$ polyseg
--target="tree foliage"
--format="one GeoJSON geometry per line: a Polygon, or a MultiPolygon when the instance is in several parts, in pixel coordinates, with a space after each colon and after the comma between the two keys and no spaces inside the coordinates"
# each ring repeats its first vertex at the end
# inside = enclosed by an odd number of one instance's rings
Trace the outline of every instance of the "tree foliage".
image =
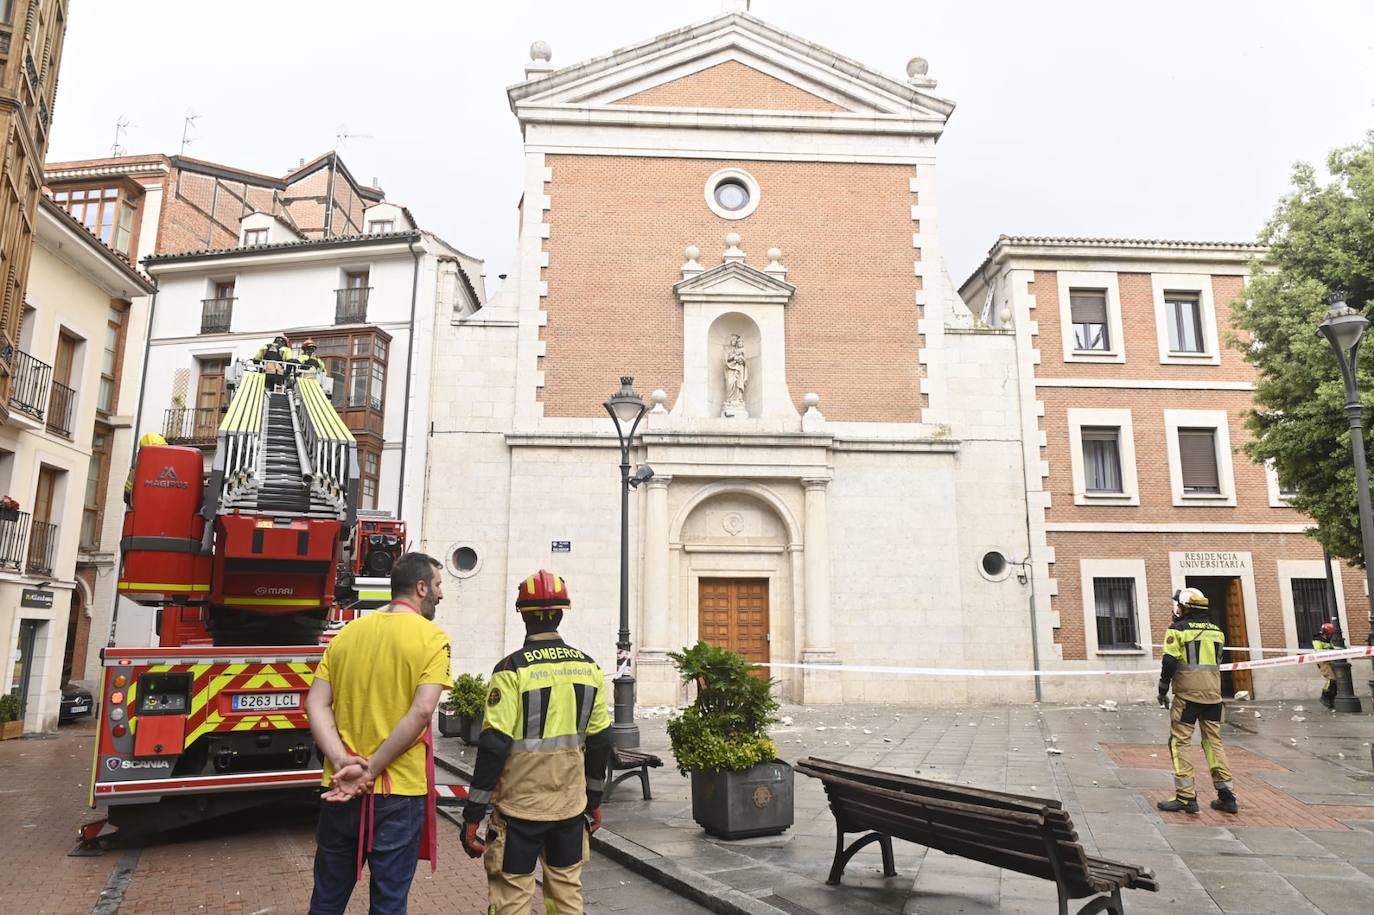
{"type": "MultiPolygon", "coordinates": [[[[1335,355],[1316,329],[1328,310],[1327,296],[1334,290],[1346,290],[1348,305],[1364,314],[1374,298],[1374,134],[1372,130],[1362,143],[1332,151],[1327,160],[1328,180],[1322,180],[1313,166],[1302,162],[1294,167],[1291,192],[1282,198],[1259,239],[1271,248],[1265,263],[1253,266],[1245,300],[1233,304],[1233,323],[1241,332],[1229,340],[1258,369],[1259,378],[1247,424],[1253,437],[1245,448],[1253,460],[1272,463],[1285,488],[1295,490],[1292,505],[1318,522],[1312,534],[1335,556],[1361,563],[1362,557],[1355,480],[1343,382],[1335,355]]],[[[1370,406],[1374,404],[1373,340],[1361,347],[1358,369],[1359,392],[1366,409],[1365,448],[1370,449],[1370,406]]]]}

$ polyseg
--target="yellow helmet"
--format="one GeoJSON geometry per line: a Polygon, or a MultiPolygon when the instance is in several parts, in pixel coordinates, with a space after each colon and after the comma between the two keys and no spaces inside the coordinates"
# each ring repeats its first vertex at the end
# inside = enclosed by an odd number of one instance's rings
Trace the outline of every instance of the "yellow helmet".
{"type": "Polygon", "coordinates": [[[167,445],[165,438],[157,433],[146,433],[139,439],[138,446],[151,445],[158,445],[160,446],[167,445]]]}

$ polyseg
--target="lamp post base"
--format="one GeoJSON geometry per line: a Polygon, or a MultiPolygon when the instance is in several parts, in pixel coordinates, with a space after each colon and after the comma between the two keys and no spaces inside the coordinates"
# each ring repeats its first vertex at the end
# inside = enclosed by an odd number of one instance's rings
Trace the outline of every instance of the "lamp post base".
{"type": "Polygon", "coordinates": [[[640,736],[639,729],[634,719],[636,684],[635,677],[627,674],[616,678],[612,681],[614,702],[614,718],[611,729],[612,745],[619,749],[636,749],[640,744],[640,736]]]}
{"type": "Polygon", "coordinates": [[[1347,660],[1342,659],[1332,662],[1332,666],[1335,677],[1337,690],[1333,702],[1333,711],[1340,713],[1358,713],[1362,711],[1362,705],[1360,699],[1354,694],[1351,665],[1347,660]]]}

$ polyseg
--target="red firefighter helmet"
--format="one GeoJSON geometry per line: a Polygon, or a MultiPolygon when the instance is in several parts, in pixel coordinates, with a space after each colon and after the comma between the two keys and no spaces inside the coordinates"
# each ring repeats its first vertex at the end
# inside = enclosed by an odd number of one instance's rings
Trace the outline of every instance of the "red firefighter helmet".
{"type": "Polygon", "coordinates": [[[1333,623],[1328,622],[1322,624],[1319,631],[1323,635],[1329,636],[1335,634],[1335,627],[1333,623]]]}
{"type": "Polygon", "coordinates": [[[561,577],[551,572],[542,569],[525,578],[517,588],[516,609],[521,612],[554,609],[569,609],[571,605],[570,598],[566,583],[561,577]]]}

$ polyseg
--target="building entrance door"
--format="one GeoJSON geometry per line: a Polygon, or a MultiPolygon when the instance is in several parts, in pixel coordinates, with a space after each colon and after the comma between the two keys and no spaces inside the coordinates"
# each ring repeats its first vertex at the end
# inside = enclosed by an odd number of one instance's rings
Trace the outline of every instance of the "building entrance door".
{"type": "MultiPolygon", "coordinates": [[[[750,662],[765,663],[770,661],[768,579],[700,578],[699,583],[699,638],[713,645],[734,651],[750,662]]],[[[756,668],[755,674],[767,678],[771,672],[766,668],[756,668]]]]}
{"type": "MultiPolygon", "coordinates": [[[[1241,579],[1237,577],[1204,577],[1188,576],[1185,585],[1200,589],[1208,597],[1211,613],[1211,621],[1225,632],[1225,645],[1229,648],[1249,648],[1249,643],[1241,579]]],[[[1250,671],[1223,671],[1221,675],[1223,696],[1232,696],[1238,691],[1249,691],[1253,697],[1253,679],[1250,671]]],[[[1223,663],[1248,659],[1248,653],[1231,651],[1224,653],[1223,663]]]]}
{"type": "Polygon", "coordinates": [[[35,659],[34,656],[37,632],[41,621],[35,620],[21,620],[20,623],[10,692],[18,698],[20,707],[20,719],[26,714],[35,659]]]}

